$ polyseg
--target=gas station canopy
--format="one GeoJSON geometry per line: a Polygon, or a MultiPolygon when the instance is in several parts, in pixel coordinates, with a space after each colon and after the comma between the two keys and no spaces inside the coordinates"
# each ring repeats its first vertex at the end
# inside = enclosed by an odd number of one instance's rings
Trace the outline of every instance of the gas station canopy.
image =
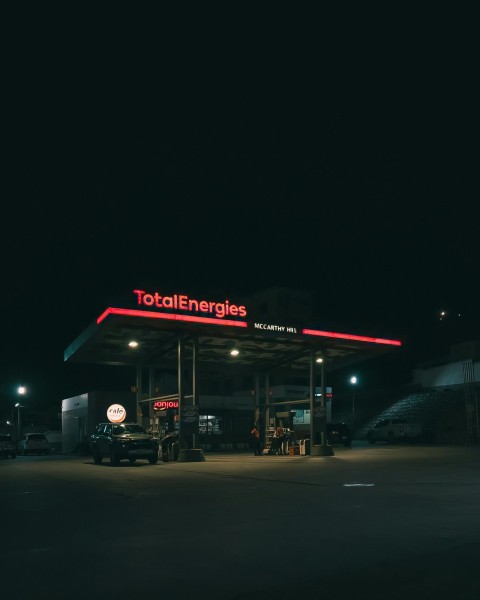
{"type": "Polygon", "coordinates": [[[149,366],[163,368],[177,368],[178,344],[181,338],[186,348],[198,342],[198,365],[230,365],[250,371],[291,371],[307,369],[313,354],[324,359],[327,370],[342,368],[400,347],[401,341],[319,329],[307,325],[270,319],[251,317],[245,305],[232,304],[228,300],[220,302],[194,299],[180,294],[166,296],[134,289],[135,307],[110,306],[65,350],[64,359],[70,362],[127,366],[149,366]],[[232,350],[239,351],[234,357],[232,350]]]}

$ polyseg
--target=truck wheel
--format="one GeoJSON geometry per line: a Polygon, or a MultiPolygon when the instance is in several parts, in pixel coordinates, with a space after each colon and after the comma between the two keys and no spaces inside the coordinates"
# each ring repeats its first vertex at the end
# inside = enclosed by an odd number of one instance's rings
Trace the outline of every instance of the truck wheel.
{"type": "Polygon", "coordinates": [[[395,441],[395,437],[393,432],[389,432],[388,435],[388,440],[387,440],[389,444],[393,444],[395,441]]]}
{"type": "Polygon", "coordinates": [[[158,462],[158,455],[156,454],[148,458],[148,462],[151,464],[157,464],[158,462]]]}
{"type": "Polygon", "coordinates": [[[93,457],[94,463],[98,465],[102,463],[102,457],[99,452],[98,449],[94,449],[93,453],[93,457]]]}

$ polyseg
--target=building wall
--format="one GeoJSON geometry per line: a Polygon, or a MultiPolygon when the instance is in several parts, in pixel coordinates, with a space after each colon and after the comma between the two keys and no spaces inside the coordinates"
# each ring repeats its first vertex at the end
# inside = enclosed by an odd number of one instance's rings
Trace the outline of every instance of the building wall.
{"type": "Polygon", "coordinates": [[[85,393],[80,395],[62,400],[62,453],[74,453],[79,443],[86,435],[86,426],[88,414],[88,394],[85,393]]]}
{"type": "MultiPolygon", "coordinates": [[[[448,387],[465,384],[464,367],[465,361],[461,361],[425,368],[414,369],[412,381],[413,385],[423,388],[448,387]]],[[[473,363],[473,374],[475,383],[480,383],[480,361],[473,363]]]]}
{"type": "Polygon", "coordinates": [[[62,400],[62,453],[75,453],[81,445],[88,446],[89,437],[98,423],[107,421],[107,409],[112,404],[120,404],[126,408],[126,421],[137,422],[137,406],[135,394],[130,392],[119,392],[93,391],[62,400]]]}

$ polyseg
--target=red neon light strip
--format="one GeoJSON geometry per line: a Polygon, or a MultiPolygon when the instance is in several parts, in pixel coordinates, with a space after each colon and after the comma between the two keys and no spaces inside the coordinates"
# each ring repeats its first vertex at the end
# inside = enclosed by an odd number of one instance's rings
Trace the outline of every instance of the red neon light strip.
{"type": "Polygon", "coordinates": [[[302,333],[306,335],[311,335],[325,337],[344,339],[359,341],[369,342],[379,344],[384,344],[388,345],[401,346],[402,344],[400,341],[387,339],[378,338],[349,334],[331,332],[308,329],[303,329],[302,333]]]}
{"type": "MultiPolygon", "coordinates": [[[[200,323],[247,328],[249,323],[243,321],[223,320],[205,317],[198,317],[187,315],[183,315],[126,309],[114,308],[110,307],[103,312],[97,319],[97,324],[99,324],[110,314],[158,319],[200,323]]],[[[364,336],[308,329],[303,329],[302,334],[316,336],[367,342],[388,345],[400,346],[403,344],[398,340],[394,340],[364,336]]]]}
{"type": "Polygon", "coordinates": [[[126,316],[143,317],[157,319],[171,320],[180,321],[219,325],[244,328],[248,327],[248,323],[243,321],[226,320],[222,320],[214,318],[201,317],[164,313],[127,309],[114,308],[110,307],[103,312],[97,319],[97,324],[100,324],[108,315],[113,314],[126,316]]]}

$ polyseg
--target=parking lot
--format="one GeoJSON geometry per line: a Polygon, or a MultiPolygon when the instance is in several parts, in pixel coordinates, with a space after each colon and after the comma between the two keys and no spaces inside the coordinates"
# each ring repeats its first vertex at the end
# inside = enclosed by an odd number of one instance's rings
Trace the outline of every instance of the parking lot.
{"type": "Polygon", "coordinates": [[[91,457],[67,456],[21,456],[14,460],[0,460],[1,508],[3,527],[1,559],[6,575],[2,584],[5,592],[24,599],[37,598],[40,590],[52,598],[126,598],[140,594],[157,594],[163,598],[257,599],[274,596],[348,599],[447,598],[479,599],[478,557],[480,548],[480,447],[368,444],[354,441],[352,448],[336,447],[332,457],[286,456],[255,456],[251,453],[222,454],[206,453],[206,462],[149,464],[145,462],[95,465],[91,457]]]}

